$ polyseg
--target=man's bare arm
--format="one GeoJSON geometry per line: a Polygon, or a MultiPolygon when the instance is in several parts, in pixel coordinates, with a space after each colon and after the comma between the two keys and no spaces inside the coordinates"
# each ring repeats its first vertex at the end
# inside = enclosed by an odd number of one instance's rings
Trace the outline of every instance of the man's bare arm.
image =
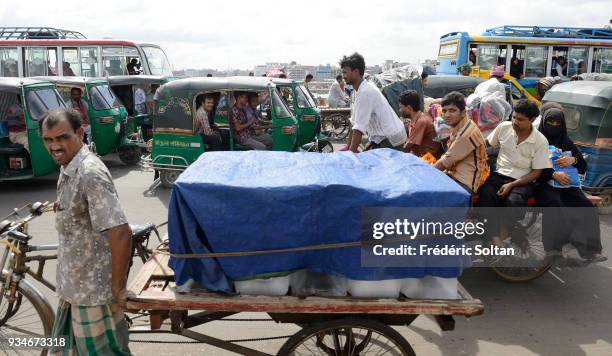
{"type": "Polygon", "coordinates": [[[125,303],[125,294],[127,279],[127,274],[131,258],[132,246],[132,232],[128,224],[124,224],[112,228],[108,230],[109,241],[112,263],[112,290],[113,296],[116,302],[123,306],[125,303]]]}

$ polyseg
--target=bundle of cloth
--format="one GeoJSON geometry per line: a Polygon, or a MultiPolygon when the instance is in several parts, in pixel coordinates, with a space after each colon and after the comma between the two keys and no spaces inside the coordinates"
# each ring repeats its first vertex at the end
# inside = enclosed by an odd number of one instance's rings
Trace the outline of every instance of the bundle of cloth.
{"type": "MultiPolygon", "coordinates": [[[[474,93],[467,98],[467,111],[471,118],[478,126],[485,137],[496,128],[498,124],[509,118],[512,111],[511,105],[506,101],[505,86],[493,76],[491,79],[480,84],[476,88],[474,93]]],[[[494,68],[494,70],[501,70],[503,74],[503,66],[494,68]]],[[[495,74],[492,69],[491,76],[495,74]]]]}

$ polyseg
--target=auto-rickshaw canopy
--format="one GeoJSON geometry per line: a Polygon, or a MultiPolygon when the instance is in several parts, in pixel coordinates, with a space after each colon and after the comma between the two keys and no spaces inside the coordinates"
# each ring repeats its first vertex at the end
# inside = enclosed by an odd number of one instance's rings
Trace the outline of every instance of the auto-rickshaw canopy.
{"type": "Polygon", "coordinates": [[[165,83],[174,79],[174,77],[161,76],[149,75],[122,75],[120,76],[110,76],[106,78],[111,86],[136,85],[148,85],[156,84],[161,85],[165,83]]]}
{"type": "Polygon", "coordinates": [[[40,79],[25,78],[7,77],[0,77],[0,92],[4,92],[17,94],[21,94],[21,90],[23,86],[27,85],[36,84],[45,84],[45,81],[40,79]]]}
{"type": "Polygon", "coordinates": [[[573,140],[583,144],[593,144],[605,147],[612,147],[612,82],[606,81],[573,81],[555,85],[548,91],[544,97],[544,101],[558,102],[563,106],[569,135],[573,140]]]}

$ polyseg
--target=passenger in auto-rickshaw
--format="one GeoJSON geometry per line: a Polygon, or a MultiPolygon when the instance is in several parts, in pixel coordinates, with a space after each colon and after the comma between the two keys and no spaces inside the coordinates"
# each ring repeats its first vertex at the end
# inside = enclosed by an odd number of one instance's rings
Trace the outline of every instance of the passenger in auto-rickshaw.
{"type": "Polygon", "coordinates": [[[401,113],[406,117],[410,118],[410,123],[405,127],[407,128],[408,138],[404,147],[404,152],[409,152],[419,157],[421,157],[429,153],[437,159],[441,154],[441,146],[439,142],[435,141],[436,135],[433,118],[420,110],[421,100],[420,96],[415,90],[407,90],[400,95],[399,100],[399,108],[401,113]]]}
{"type": "MultiPolygon", "coordinates": [[[[543,243],[548,256],[560,256],[564,243],[570,243],[575,247],[581,257],[589,262],[601,262],[608,259],[601,254],[602,248],[600,233],[600,224],[597,210],[579,187],[567,186],[572,180],[567,173],[550,168],[544,169],[538,181],[538,185],[535,191],[535,195],[538,206],[549,208],[559,207],[559,209],[548,209],[543,212],[543,243]],[[565,187],[553,187],[552,179],[565,187]],[[582,208],[568,210],[568,208],[582,208]]],[[[575,166],[579,174],[586,174],[587,164],[583,156],[572,140],[568,137],[565,118],[563,111],[554,107],[545,112],[539,130],[547,139],[549,144],[565,152],[570,151],[571,157],[561,156],[554,163],[560,167],[575,166]]]]}
{"type": "Polygon", "coordinates": [[[230,115],[233,138],[239,143],[246,146],[250,149],[257,150],[271,150],[273,145],[272,137],[268,134],[264,133],[256,134],[255,130],[257,122],[255,117],[247,118],[246,112],[246,108],[248,104],[248,93],[244,92],[238,91],[234,93],[235,103],[231,108],[230,115]]]}
{"type": "Polygon", "coordinates": [[[9,136],[10,143],[23,145],[25,149],[29,151],[28,138],[24,112],[22,107],[22,103],[20,95],[10,95],[9,100],[14,101],[9,106],[5,118],[8,123],[9,136]]]}
{"type": "Polygon", "coordinates": [[[222,149],[222,138],[220,133],[211,126],[210,119],[214,116],[213,112],[215,107],[215,98],[211,95],[206,95],[197,99],[196,104],[198,107],[195,117],[195,129],[196,133],[200,134],[204,143],[208,146],[208,151],[218,151],[222,149]]]}
{"type": "Polygon", "coordinates": [[[88,105],[86,101],[82,99],[82,89],[78,87],[73,87],[70,91],[70,99],[68,103],[68,107],[72,109],[77,111],[81,115],[82,121],[82,125],[84,129],[85,135],[84,142],[88,144],[91,140],[91,129],[89,117],[88,112],[88,105]]]}
{"type": "Polygon", "coordinates": [[[248,104],[245,110],[246,112],[247,119],[254,117],[257,125],[257,129],[267,129],[272,127],[271,121],[266,122],[262,117],[258,109],[261,102],[259,94],[255,93],[249,93],[248,98],[248,104]]]}
{"type": "MultiPolygon", "coordinates": [[[[487,179],[479,191],[480,198],[478,207],[502,207],[515,208],[526,207],[528,199],[532,196],[535,186],[534,182],[540,177],[542,170],[552,167],[549,157],[547,138],[533,127],[533,122],[539,114],[539,110],[536,104],[526,99],[521,99],[514,108],[512,120],[501,122],[487,138],[488,145],[500,148],[496,163],[496,170],[487,179]]],[[[502,247],[506,238],[519,227],[518,221],[524,216],[519,209],[514,209],[505,214],[503,220],[498,211],[489,211],[486,215],[492,236],[488,236],[496,246],[502,247]]]]}

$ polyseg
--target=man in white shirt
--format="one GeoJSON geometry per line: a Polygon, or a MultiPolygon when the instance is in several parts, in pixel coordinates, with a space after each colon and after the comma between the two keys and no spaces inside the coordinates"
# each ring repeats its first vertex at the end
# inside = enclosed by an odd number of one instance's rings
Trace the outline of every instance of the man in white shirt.
{"type": "Polygon", "coordinates": [[[369,142],[365,150],[380,148],[392,148],[402,151],[407,138],[406,131],[402,122],[377,87],[364,80],[365,66],[365,60],[360,54],[355,53],[347,57],[343,57],[340,64],[344,80],[354,88],[351,122],[352,126],[351,134],[349,138],[349,150],[358,153],[363,134],[368,134],[369,142]]]}
{"type": "MultiPolygon", "coordinates": [[[[479,207],[510,207],[515,208],[526,207],[528,199],[532,194],[535,186],[535,182],[539,177],[543,169],[551,168],[548,149],[548,141],[538,130],[533,127],[533,122],[539,114],[539,110],[536,104],[525,99],[521,99],[514,108],[512,120],[501,122],[487,138],[488,144],[493,147],[499,147],[499,152],[496,163],[496,170],[487,179],[479,191],[479,207]]],[[[522,216],[521,209],[513,209],[512,211],[494,212],[487,214],[488,223],[493,234],[500,233],[492,239],[494,244],[501,246],[504,239],[508,237],[508,228],[513,229],[518,227],[516,223],[522,216]]]]}
{"type": "Polygon", "coordinates": [[[344,88],[344,81],[342,75],[338,75],[335,82],[332,85],[328,94],[328,106],[331,108],[344,108],[348,106],[349,100],[345,93],[344,88]]]}
{"type": "Polygon", "coordinates": [[[145,114],[147,111],[146,100],[147,102],[147,97],[146,93],[144,89],[140,87],[137,87],[134,92],[134,107],[135,111],[139,114],[145,114]]]}

